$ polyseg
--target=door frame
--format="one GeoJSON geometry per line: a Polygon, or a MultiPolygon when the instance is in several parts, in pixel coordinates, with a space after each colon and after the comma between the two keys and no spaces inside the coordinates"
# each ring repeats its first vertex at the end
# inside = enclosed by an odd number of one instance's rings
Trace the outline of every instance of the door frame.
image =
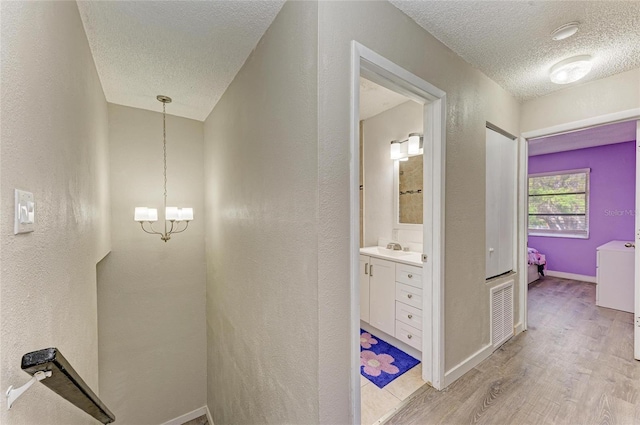
{"type": "MultiPolygon", "coordinates": [[[[528,286],[526,269],[527,265],[526,253],[528,237],[528,216],[527,212],[528,206],[528,140],[536,138],[583,130],[592,127],[626,121],[637,121],[636,144],[636,197],[635,204],[636,208],[635,233],[636,246],[640,246],[640,238],[640,108],[635,108],[614,113],[606,114],[531,131],[521,133],[519,140],[519,152],[518,183],[519,191],[518,202],[518,236],[520,243],[519,249],[521,253],[519,261],[519,268],[522,272],[519,277],[519,322],[522,326],[522,330],[527,330],[527,311],[528,307],[527,294],[528,286]]],[[[640,250],[636,248],[635,265],[635,290],[634,349],[634,357],[640,360],[640,250]]]]}
{"type": "Polygon", "coordinates": [[[360,75],[424,105],[423,137],[424,143],[424,175],[430,177],[423,189],[424,208],[423,243],[423,253],[428,260],[422,265],[425,278],[423,290],[423,317],[427,318],[423,331],[423,373],[422,378],[440,390],[444,384],[444,240],[445,233],[444,222],[445,171],[446,93],[359,43],[352,40],[351,53],[350,150],[351,154],[350,163],[350,242],[351,342],[351,401],[352,417],[355,424],[359,424],[361,407],[359,347],[358,337],[360,330],[359,255],[360,242],[359,233],[360,224],[359,175],[359,136],[360,128],[359,121],[360,75]]]}

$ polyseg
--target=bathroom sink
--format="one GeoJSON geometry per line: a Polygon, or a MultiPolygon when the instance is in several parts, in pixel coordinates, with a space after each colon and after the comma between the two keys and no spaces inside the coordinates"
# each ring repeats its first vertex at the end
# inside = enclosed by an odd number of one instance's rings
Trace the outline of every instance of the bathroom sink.
{"type": "Polygon", "coordinates": [[[376,254],[384,256],[393,257],[401,257],[408,256],[415,253],[409,252],[396,250],[388,249],[378,246],[363,248],[359,251],[364,254],[376,254]]]}

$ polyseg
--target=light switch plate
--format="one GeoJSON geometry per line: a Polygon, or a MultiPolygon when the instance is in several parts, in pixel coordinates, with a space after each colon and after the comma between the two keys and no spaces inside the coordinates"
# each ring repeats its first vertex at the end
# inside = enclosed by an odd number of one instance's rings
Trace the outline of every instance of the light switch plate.
{"type": "Polygon", "coordinates": [[[33,193],[15,189],[15,211],[14,234],[26,233],[34,231],[35,215],[35,202],[33,193]]]}

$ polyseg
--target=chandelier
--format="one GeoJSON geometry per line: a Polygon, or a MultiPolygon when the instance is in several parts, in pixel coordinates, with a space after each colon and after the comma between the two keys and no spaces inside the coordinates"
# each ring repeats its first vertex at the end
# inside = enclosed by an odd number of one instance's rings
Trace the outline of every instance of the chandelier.
{"type": "Polygon", "coordinates": [[[172,234],[180,233],[186,230],[190,221],[193,220],[193,208],[187,208],[167,207],[167,161],[166,138],[166,104],[173,102],[170,97],[162,95],[158,95],[157,100],[161,102],[163,106],[163,142],[164,164],[164,210],[165,214],[164,227],[164,232],[155,231],[152,224],[158,221],[158,212],[156,208],[140,207],[135,207],[134,220],[140,223],[143,231],[150,234],[160,235],[161,240],[166,242],[170,239],[172,234]]]}

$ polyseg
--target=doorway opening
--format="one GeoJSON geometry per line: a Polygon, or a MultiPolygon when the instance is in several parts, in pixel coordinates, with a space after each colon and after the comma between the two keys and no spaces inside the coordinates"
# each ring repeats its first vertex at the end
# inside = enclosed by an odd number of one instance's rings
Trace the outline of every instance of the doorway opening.
{"type": "MultiPolygon", "coordinates": [[[[520,256],[520,269],[530,271],[520,275],[520,311],[523,328],[527,330],[528,312],[528,289],[545,290],[577,290],[576,295],[601,307],[627,312],[629,321],[634,322],[635,358],[640,360],[640,346],[638,314],[640,310],[640,251],[624,244],[638,244],[640,237],[640,183],[640,110],[632,110],[522,134],[520,145],[518,229],[521,242],[520,252],[529,253],[534,248],[533,256],[543,256],[545,266],[530,265],[526,254],[520,256]],[[623,273],[614,279],[615,285],[622,284],[622,288],[611,288],[609,257],[614,244],[615,274],[623,273]],[[539,279],[538,268],[545,275],[546,283],[539,279]],[[629,294],[622,298],[618,296],[621,290],[626,290],[629,294]],[[579,282],[591,283],[570,286],[579,282]],[[622,268],[618,261],[627,264],[622,268]],[[549,283],[559,284],[550,288],[549,283]]],[[[538,309],[541,297],[531,307],[538,309]]],[[[531,316],[532,320],[538,320],[539,316],[531,316]]]]}
{"type": "MultiPolygon", "coordinates": [[[[351,261],[351,404],[354,423],[361,423],[361,327],[368,325],[360,318],[370,316],[370,300],[364,299],[371,294],[370,283],[372,273],[377,283],[383,275],[389,281],[382,293],[392,296],[381,321],[376,322],[386,329],[385,336],[405,341],[408,352],[413,346],[422,359],[422,380],[441,390],[444,380],[443,306],[444,264],[444,165],[446,96],[444,92],[358,43],[353,41],[352,48],[351,91],[351,135],[351,197],[350,231],[351,261]],[[396,147],[388,140],[386,157],[393,169],[387,176],[398,174],[394,185],[399,195],[394,207],[387,205],[396,220],[401,216],[399,210],[403,208],[399,193],[415,195],[419,189],[422,196],[422,229],[417,228],[418,223],[394,221],[394,229],[389,229],[391,236],[386,238],[368,234],[361,222],[361,203],[367,190],[367,181],[361,181],[361,139],[360,94],[362,79],[406,98],[409,106],[415,103],[421,105],[422,125],[421,134],[422,152],[422,189],[401,186],[399,171],[412,172],[401,168],[390,159],[396,147]],[[421,329],[407,324],[405,320],[396,320],[396,297],[405,295],[408,306],[421,314],[421,329]],[[405,243],[410,252],[404,252],[401,242],[403,230],[412,234],[421,233],[422,244],[405,243]],[[368,256],[369,262],[360,263],[361,252],[368,256]],[[360,311],[363,299],[365,307],[360,311]]],[[[394,144],[406,144],[408,154],[410,138],[416,134],[406,134],[406,140],[396,139],[394,144]]],[[[388,199],[396,197],[392,192],[388,199]]],[[[373,297],[381,299],[377,293],[373,297]]]]}

